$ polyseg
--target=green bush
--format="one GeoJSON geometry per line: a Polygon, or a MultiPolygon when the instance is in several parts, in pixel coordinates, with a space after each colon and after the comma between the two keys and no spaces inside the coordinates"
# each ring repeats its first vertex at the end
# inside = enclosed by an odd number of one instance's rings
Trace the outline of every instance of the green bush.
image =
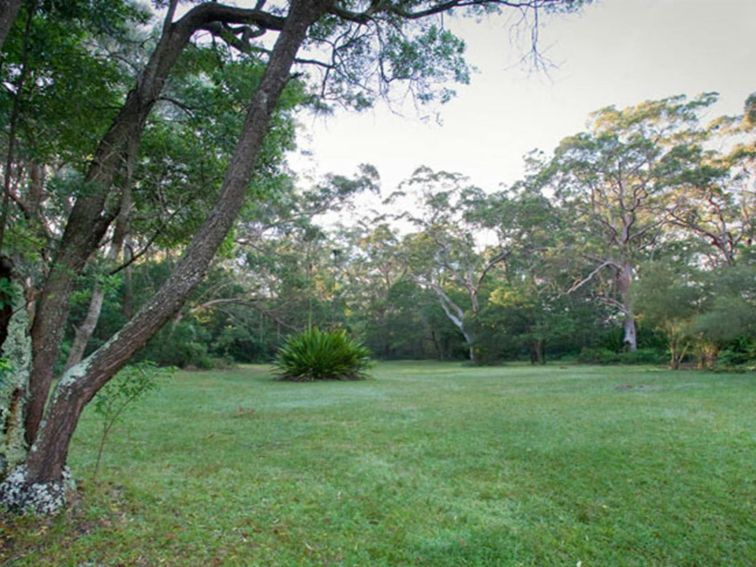
{"type": "Polygon", "coordinates": [[[716,370],[752,370],[756,368],[756,340],[750,337],[740,337],[719,353],[716,364],[716,370]]]}
{"type": "Polygon", "coordinates": [[[588,364],[613,364],[619,362],[619,354],[607,348],[598,348],[584,347],[578,356],[578,362],[588,364]]]}
{"type": "Polygon", "coordinates": [[[667,355],[657,349],[649,348],[638,349],[636,352],[615,352],[609,349],[603,348],[589,348],[587,347],[582,349],[578,357],[578,362],[589,364],[662,364],[667,362],[667,355]]]}
{"type": "Polygon", "coordinates": [[[354,380],[366,378],[365,370],[371,365],[370,352],[366,347],[348,336],[344,330],[328,331],[323,332],[314,328],[288,338],[287,342],[278,350],[274,363],[277,375],[281,380],[303,381],[326,380],[354,380]]]}
{"type": "Polygon", "coordinates": [[[167,325],[157,333],[153,337],[139,355],[139,359],[153,361],[159,366],[171,366],[181,368],[211,369],[215,367],[217,363],[208,352],[207,344],[209,339],[208,334],[200,325],[190,319],[186,319],[176,323],[167,325]]]}
{"type": "Polygon", "coordinates": [[[669,354],[654,348],[640,348],[633,352],[623,352],[619,354],[619,364],[667,364],[669,361],[669,354]]]}

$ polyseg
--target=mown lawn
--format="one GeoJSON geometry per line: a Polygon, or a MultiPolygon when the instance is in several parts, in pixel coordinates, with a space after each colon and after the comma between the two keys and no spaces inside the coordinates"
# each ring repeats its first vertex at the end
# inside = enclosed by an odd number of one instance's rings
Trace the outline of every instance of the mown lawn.
{"type": "Polygon", "coordinates": [[[81,499],[71,511],[56,520],[6,519],[0,521],[1,561],[27,566],[57,565],[408,565],[443,566],[484,565],[680,566],[751,565],[756,563],[754,492],[756,380],[754,376],[621,367],[541,367],[468,368],[457,364],[385,363],[374,369],[375,379],[363,382],[299,384],[273,382],[264,366],[221,372],[179,373],[124,419],[112,435],[97,484],[91,481],[99,429],[95,414],[86,414],[69,459],[81,487],[81,499]]]}

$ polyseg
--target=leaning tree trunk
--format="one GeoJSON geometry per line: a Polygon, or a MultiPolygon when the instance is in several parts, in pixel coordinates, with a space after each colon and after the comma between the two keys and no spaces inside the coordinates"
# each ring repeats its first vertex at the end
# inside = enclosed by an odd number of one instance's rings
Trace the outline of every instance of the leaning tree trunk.
{"type": "Polygon", "coordinates": [[[208,9],[198,6],[176,23],[167,25],[136,86],[127,96],[126,101],[96,150],[84,182],[91,191],[77,198],[64,231],[58,251],[42,289],[31,331],[34,355],[29,381],[29,397],[26,405],[25,434],[29,447],[34,443],[53,380],[53,369],[58,358],[69,311],[69,301],[76,278],[82,271],[88,260],[98,247],[108,228],[117,215],[119,199],[113,193],[113,188],[125,173],[129,149],[139,144],[147,117],[157,100],[170,72],[190,37],[202,23],[208,9]]]}
{"type": "Polygon", "coordinates": [[[631,289],[633,278],[633,266],[629,263],[625,262],[617,273],[616,280],[621,300],[623,315],[623,344],[626,350],[634,353],[637,349],[637,335],[633,304],[631,294],[631,289]]]}
{"type": "Polygon", "coordinates": [[[70,369],[59,382],[47,409],[44,422],[24,464],[14,470],[0,487],[0,500],[11,509],[48,513],[55,512],[66,504],[69,476],[65,467],[70,442],[83,408],[98,392],[180,307],[202,278],[218,248],[231,228],[244,201],[254,166],[264,139],[272,112],[288,79],[291,66],[310,25],[324,13],[331,1],[300,1],[292,2],[284,27],[275,44],[261,82],[253,96],[242,131],[216,203],[208,217],[193,238],[174,272],[150,301],[109,341],[84,361],[70,369]]]}
{"type": "Polygon", "coordinates": [[[475,364],[477,360],[476,356],[474,335],[465,324],[464,310],[452,300],[439,284],[431,281],[430,285],[436,295],[443,310],[447,317],[462,334],[468,348],[468,356],[471,363],[475,364]]]}

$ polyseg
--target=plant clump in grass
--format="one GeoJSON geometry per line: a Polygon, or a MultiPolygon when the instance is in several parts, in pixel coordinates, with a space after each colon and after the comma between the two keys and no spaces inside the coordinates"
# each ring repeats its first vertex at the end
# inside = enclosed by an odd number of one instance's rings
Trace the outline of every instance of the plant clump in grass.
{"type": "Polygon", "coordinates": [[[367,378],[366,371],[371,365],[370,351],[362,344],[349,337],[344,330],[324,331],[313,328],[289,337],[287,341],[278,351],[274,362],[277,377],[282,380],[297,381],[336,380],[358,380],[367,378]]]}

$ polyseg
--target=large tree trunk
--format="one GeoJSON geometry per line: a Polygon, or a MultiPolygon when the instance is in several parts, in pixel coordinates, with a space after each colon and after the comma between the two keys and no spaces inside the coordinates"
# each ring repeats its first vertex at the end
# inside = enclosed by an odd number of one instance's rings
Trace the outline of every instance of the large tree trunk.
{"type": "Polygon", "coordinates": [[[203,276],[215,253],[230,229],[243,203],[255,163],[264,139],[272,112],[288,79],[291,66],[310,25],[322,15],[332,1],[300,1],[292,2],[284,27],[274,47],[260,85],[253,95],[241,135],[223,183],[218,200],[206,220],[195,235],[176,269],[154,297],[109,341],[88,358],[68,371],[58,384],[45,415],[45,420],[28,455],[25,465],[15,470],[0,487],[0,499],[12,509],[30,509],[44,514],[60,509],[66,502],[66,480],[65,465],[70,441],[84,407],[104,384],[125,364],[180,307],[203,276]]]}
{"type": "Polygon", "coordinates": [[[637,337],[636,326],[633,313],[630,310],[629,312],[625,312],[623,322],[623,344],[625,349],[630,352],[635,352],[637,349],[637,337]]]}
{"type": "Polygon", "coordinates": [[[622,309],[624,317],[623,322],[623,344],[625,349],[631,352],[637,351],[637,336],[635,319],[631,293],[631,289],[633,278],[633,269],[632,264],[625,262],[617,274],[616,279],[622,305],[622,309]]]}
{"type": "Polygon", "coordinates": [[[128,95],[122,108],[97,148],[86,176],[85,183],[89,190],[77,198],[69,218],[56,256],[41,292],[31,332],[34,355],[31,371],[25,422],[27,444],[31,446],[35,439],[53,379],[53,369],[58,358],[69,311],[69,301],[75,280],[99,245],[107,229],[118,213],[118,197],[112,194],[114,185],[118,186],[119,177],[125,173],[129,149],[139,144],[147,117],[158,98],[169,73],[195,29],[195,23],[188,19],[191,12],[175,24],[167,26],[137,85],[128,95]]]}

